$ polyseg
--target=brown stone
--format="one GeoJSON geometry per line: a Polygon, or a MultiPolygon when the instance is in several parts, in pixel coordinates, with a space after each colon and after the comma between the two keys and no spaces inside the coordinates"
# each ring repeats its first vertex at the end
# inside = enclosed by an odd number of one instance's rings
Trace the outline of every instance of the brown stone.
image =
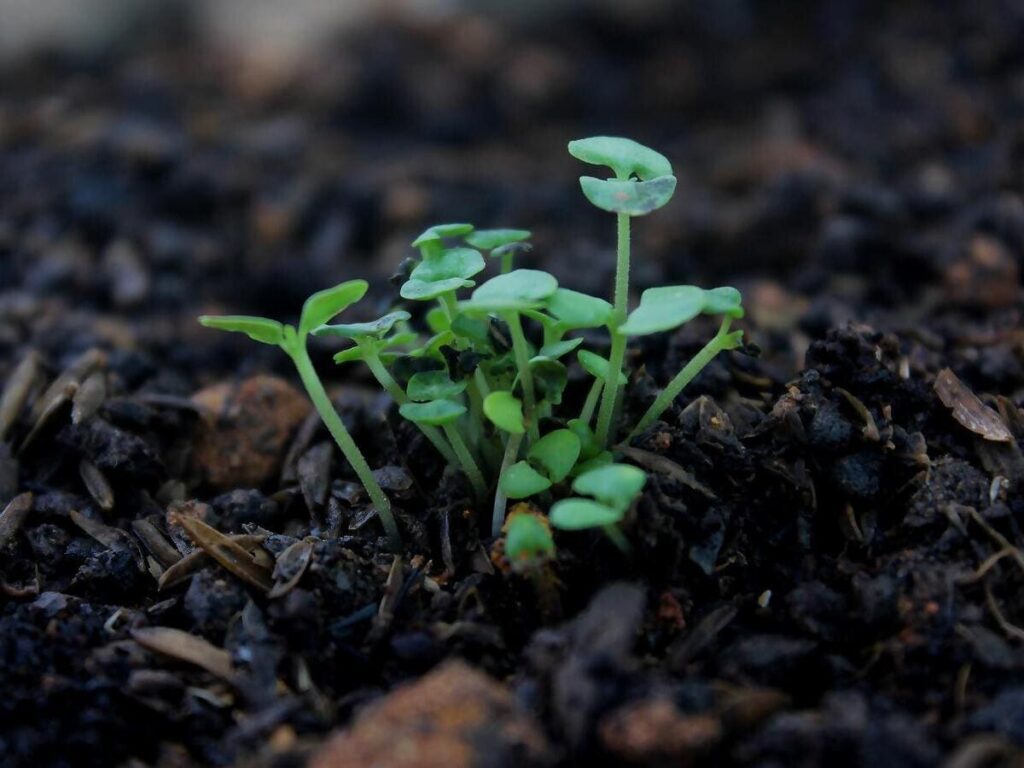
{"type": "Polygon", "coordinates": [[[718,743],[722,736],[722,726],[718,718],[708,715],[687,715],[680,711],[673,702],[666,699],[652,699],[622,707],[604,718],[600,726],[600,736],[605,748],[627,762],[642,763],[670,762],[677,766],[688,766],[718,743]]]}
{"type": "Polygon", "coordinates": [[[193,459],[196,468],[213,487],[223,490],[262,487],[279,472],[292,435],[309,413],[311,406],[303,394],[282,379],[266,375],[257,375],[239,382],[226,382],[215,384],[196,393],[192,399],[201,411],[193,459]]]}
{"type": "Polygon", "coordinates": [[[365,768],[369,766],[386,766],[390,768],[469,768],[476,765],[523,767],[550,764],[549,750],[542,732],[532,717],[519,710],[507,688],[461,661],[448,662],[416,682],[402,686],[364,711],[352,726],[330,739],[313,756],[309,768],[365,768]]]}
{"type": "Polygon", "coordinates": [[[999,240],[986,235],[975,235],[962,256],[949,264],[944,273],[944,286],[947,300],[955,304],[996,309],[1014,306],[1019,294],[1019,269],[1015,259],[999,240]]]}

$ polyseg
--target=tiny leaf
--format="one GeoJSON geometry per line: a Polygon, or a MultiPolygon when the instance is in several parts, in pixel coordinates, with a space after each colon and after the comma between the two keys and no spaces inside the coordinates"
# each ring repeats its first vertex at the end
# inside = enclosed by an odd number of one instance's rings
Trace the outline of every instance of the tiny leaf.
{"type": "Polygon", "coordinates": [[[561,404],[562,394],[566,386],[568,377],[566,367],[561,363],[550,358],[537,356],[529,361],[530,370],[539,392],[538,396],[540,400],[545,400],[553,405],[561,404]]]}
{"type": "Polygon", "coordinates": [[[624,511],[612,508],[591,500],[576,498],[570,498],[558,501],[550,508],[549,517],[551,525],[562,530],[582,530],[616,524],[620,522],[624,515],[624,511]]]}
{"type": "Polygon", "coordinates": [[[452,224],[444,224],[431,226],[415,239],[412,243],[412,247],[419,247],[427,243],[440,241],[444,238],[458,237],[472,232],[474,228],[472,224],[464,223],[454,223],[452,224]]]}
{"type": "Polygon", "coordinates": [[[299,334],[305,334],[323,324],[349,306],[357,302],[364,296],[368,289],[368,283],[364,280],[351,280],[339,284],[331,288],[315,293],[306,300],[302,310],[299,329],[299,334]]]}
{"type": "Polygon", "coordinates": [[[597,440],[595,434],[588,424],[579,419],[573,419],[568,422],[568,427],[577,437],[581,446],[579,459],[588,460],[599,454],[602,450],[601,445],[597,440]]]}
{"type": "Polygon", "coordinates": [[[561,482],[570,473],[580,454],[581,444],[578,436],[568,429],[559,429],[549,433],[532,445],[527,455],[528,460],[536,466],[539,466],[553,483],[561,482]]]}
{"type": "Polygon", "coordinates": [[[568,144],[568,151],[574,157],[589,164],[606,166],[612,169],[619,178],[627,179],[635,175],[643,181],[673,174],[671,164],[664,155],[633,140],[619,137],[599,136],[572,141],[568,144]]]}
{"type": "MultiPolygon", "coordinates": [[[[599,380],[606,381],[609,361],[601,356],[586,350],[582,350],[577,353],[577,357],[581,365],[590,375],[599,380]]],[[[625,385],[627,381],[625,374],[620,371],[618,381],[620,385],[625,385]]]]}
{"type": "Polygon", "coordinates": [[[555,360],[573,351],[584,342],[582,338],[573,338],[552,343],[545,346],[539,351],[538,356],[549,358],[555,360]]]}
{"type": "Polygon", "coordinates": [[[705,305],[705,290],[694,286],[667,286],[645,290],[642,295],[640,304],[619,328],[619,332],[628,336],[645,335],[677,328],[702,312],[705,305]]]}
{"type": "Polygon", "coordinates": [[[581,189],[589,201],[598,208],[609,212],[626,214],[630,216],[643,216],[662,207],[672,198],[676,185],[676,178],[672,176],[664,176],[648,181],[625,181],[614,179],[606,180],[585,176],[580,178],[581,189]]]}
{"type": "Polygon", "coordinates": [[[522,499],[544,491],[551,487],[551,482],[532,467],[525,461],[520,461],[507,468],[502,476],[500,483],[502,489],[510,499],[522,499]]]}
{"type": "Polygon", "coordinates": [[[506,523],[505,548],[505,555],[512,563],[537,560],[550,557],[554,554],[555,546],[549,527],[540,515],[527,512],[513,512],[506,523]]]}
{"type": "Polygon", "coordinates": [[[284,326],[279,322],[270,319],[254,316],[213,316],[205,315],[198,318],[199,323],[205,327],[224,331],[244,333],[253,340],[261,343],[273,345],[280,345],[284,339],[284,326]]]}
{"type": "Polygon", "coordinates": [[[411,319],[410,313],[401,310],[389,313],[375,320],[361,323],[322,325],[313,330],[314,336],[334,336],[354,339],[367,338],[381,338],[391,331],[395,324],[411,319]]]}
{"type": "Polygon", "coordinates": [[[626,508],[646,484],[646,474],[638,468],[631,465],[621,464],[611,464],[579,475],[575,480],[572,487],[575,492],[593,497],[604,503],[617,508],[626,508]]]}
{"type": "Polygon", "coordinates": [[[526,269],[519,269],[492,278],[477,288],[473,293],[470,301],[465,304],[467,309],[478,311],[519,311],[540,306],[558,287],[556,279],[546,272],[526,269]]]}
{"type": "Polygon", "coordinates": [[[423,403],[407,403],[402,405],[399,410],[401,415],[405,418],[416,423],[425,424],[431,426],[442,426],[453,422],[466,412],[466,408],[462,405],[453,401],[444,399],[423,403]]]}
{"type": "Polygon", "coordinates": [[[521,401],[513,396],[511,392],[499,390],[492,392],[484,399],[483,408],[485,414],[499,429],[512,434],[522,434],[526,431],[523,418],[521,401]]]}
{"type": "Polygon", "coordinates": [[[518,243],[527,239],[531,236],[530,231],[519,229],[487,229],[485,230],[477,230],[467,235],[465,239],[468,245],[478,249],[489,251],[509,244],[518,243]]]}
{"type": "Polygon", "coordinates": [[[611,452],[607,451],[603,451],[599,449],[598,453],[592,457],[581,462],[570,472],[571,476],[576,477],[598,468],[604,467],[614,463],[614,458],[611,452]]]}
{"type": "Polygon", "coordinates": [[[458,278],[452,278],[433,282],[427,282],[420,280],[410,280],[403,284],[400,291],[401,297],[410,300],[428,300],[436,298],[441,295],[465,287],[472,287],[475,282],[458,278]]]}
{"type": "Polygon", "coordinates": [[[456,396],[466,389],[466,382],[462,380],[458,381],[451,380],[447,371],[438,370],[416,373],[410,378],[407,387],[407,393],[410,399],[417,401],[426,401],[439,400],[456,396]]]}
{"type": "Polygon", "coordinates": [[[720,287],[705,291],[704,296],[705,301],[703,312],[707,314],[723,314],[735,318],[741,318],[745,315],[741,305],[742,297],[741,292],[732,287],[720,287]]]}
{"type": "Polygon", "coordinates": [[[613,311],[612,305],[602,299],[568,289],[558,288],[547,301],[547,311],[559,321],[559,325],[565,330],[571,330],[602,327],[608,323],[613,311]]]}
{"type": "Polygon", "coordinates": [[[430,257],[426,258],[414,268],[410,275],[410,280],[419,280],[425,282],[436,282],[455,278],[468,279],[482,271],[486,266],[483,257],[479,251],[469,248],[450,248],[430,257]]]}

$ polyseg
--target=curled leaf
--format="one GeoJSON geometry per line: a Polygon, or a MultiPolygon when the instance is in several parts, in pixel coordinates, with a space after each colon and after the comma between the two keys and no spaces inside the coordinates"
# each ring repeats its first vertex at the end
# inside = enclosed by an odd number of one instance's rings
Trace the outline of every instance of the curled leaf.
{"type": "Polygon", "coordinates": [[[309,297],[304,304],[300,318],[299,333],[304,334],[323,324],[346,308],[362,299],[368,289],[368,283],[364,280],[350,280],[316,293],[309,297]]]}
{"type": "Polygon", "coordinates": [[[404,418],[417,423],[433,426],[442,426],[453,422],[466,412],[465,406],[450,400],[443,399],[424,403],[405,403],[400,408],[400,413],[404,418]]]}
{"type": "Polygon", "coordinates": [[[585,176],[580,178],[581,189],[589,201],[598,208],[610,212],[638,216],[646,215],[662,207],[672,198],[676,185],[676,178],[672,176],[664,176],[648,181],[639,181],[611,179],[606,180],[585,176]]]}
{"type": "Polygon", "coordinates": [[[606,136],[597,136],[569,142],[568,151],[574,157],[589,164],[606,166],[612,169],[619,178],[626,179],[635,176],[643,180],[648,180],[673,174],[671,164],[664,155],[631,139],[606,136]]]}
{"type": "Polygon", "coordinates": [[[224,331],[244,333],[253,340],[264,344],[277,345],[281,344],[284,338],[283,326],[280,322],[266,318],[254,316],[213,316],[205,315],[198,318],[199,323],[205,327],[224,331]]]}
{"type": "Polygon", "coordinates": [[[538,472],[526,461],[520,461],[506,468],[500,481],[501,488],[509,499],[522,499],[543,492],[551,487],[551,483],[548,479],[538,472]]]}
{"type": "Polygon", "coordinates": [[[360,323],[324,325],[315,328],[313,332],[315,336],[334,336],[353,339],[366,338],[381,338],[388,334],[397,323],[409,320],[411,316],[409,312],[400,310],[386,314],[376,320],[360,323]]]}
{"type": "Polygon", "coordinates": [[[467,235],[465,239],[468,244],[474,248],[490,251],[500,247],[526,240],[532,235],[529,230],[507,229],[495,229],[477,230],[467,235]]]}

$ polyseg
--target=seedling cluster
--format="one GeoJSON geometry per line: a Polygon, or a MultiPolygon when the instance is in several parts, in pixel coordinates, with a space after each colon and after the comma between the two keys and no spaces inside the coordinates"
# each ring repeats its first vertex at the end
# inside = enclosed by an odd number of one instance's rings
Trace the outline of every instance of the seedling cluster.
{"type": "MultiPolygon", "coordinates": [[[[569,153],[584,162],[611,169],[613,178],[581,177],[581,189],[592,204],[617,216],[618,248],[613,303],[565,288],[546,272],[515,267],[516,256],[528,250],[529,231],[510,229],[478,230],[465,222],[428,228],[412,244],[420,255],[399,293],[406,305],[368,323],[327,324],[364,295],[368,285],[358,279],[312,295],[305,303],[297,328],[264,318],[244,316],[203,316],[199,322],[208,327],[245,333],[258,342],[280,346],[293,361],[313,403],[376,508],[394,549],[400,546],[399,532],[388,500],[331,403],[307,353],[308,335],[341,339],[351,344],[335,356],[336,363],[362,362],[398,405],[400,415],[415,425],[446,462],[464,472],[480,504],[492,499],[492,535],[501,534],[508,501],[535,497],[549,508],[550,525],[565,530],[600,528],[624,551],[629,547],[619,525],[644,486],[646,475],[636,467],[615,463],[614,446],[622,433],[619,416],[625,384],[624,355],[630,338],[674,330],[702,313],[721,317],[719,332],[681,369],[637,423],[624,433],[628,442],[657,420],[686,386],[718,353],[739,347],[743,332],[730,330],[732,321],[743,316],[740,293],[730,286],[708,290],[693,286],[668,286],[645,290],[636,309],[628,309],[631,220],[665,206],[677,185],[666,157],[627,138],[597,137],[570,142],[569,153]],[[563,401],[573,357],[592,380],[581,409],[567,414],[563,401]],[[605,330],[611,342],[608,357],[583,348],[578,331],[605,330]],[[489,258],[498,263],[498,274],[477,285],[489,258]],[[424,312],[412,312],[419,302],[426,304],[424,312]],[[566,498],[569,485],[578,496],[566,498]]],[[[533,522],[523,520],[509,530],[515,549],[546,541],[533,522]]]]}

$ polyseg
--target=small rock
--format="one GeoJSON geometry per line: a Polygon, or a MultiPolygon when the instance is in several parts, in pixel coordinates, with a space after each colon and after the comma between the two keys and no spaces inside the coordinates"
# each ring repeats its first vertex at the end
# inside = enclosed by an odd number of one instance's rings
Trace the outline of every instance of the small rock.
{"type": "Polygon", "coordinates": [[[213,487],[226,490],[241,487],[261,487],[279,473],[290,438],[309,412],[311,406],[301,393],[282,379],[266,375],[257,375],[239,383],[224,382],[210,386],[196,393],[191,400],[202,410],[193,458],[195,467],[213,487]]]}
{"type": "Polygon", "coordinates": [[[601,739],[606,749],[627,762],[649,764],[667,763],[677,766],[689,766],[701,755],[713,747],[722,737],[722,725],[717,718],[709,715],[686,715],[672,702],[666,699],[654,699],[622,707],[604,718],[600,727],[601,739]]]}
{"type": "Polygon", "coordinates": [[[483,765],[502,767],[547,765],[553,762],[543,732],[533,719],[517,709],[508,689],[460,661],[447,663],[414,683],[400,687],[364,711],[351,727],[330,739],[311,759],[310,768],[360,768],[377,765],[393,768],[456,768],[483,765]]]}
{"type": "Polygon", "coordinates": [[[955,304],[995,309],[1012,306],[1016,303],[1019,291],[1019,268],[1013,256],[999,240],[985,235],[976,235],[971,241],[965,253],[950,264],[944,272],[945,293],[948,301],[955,304]]]}

